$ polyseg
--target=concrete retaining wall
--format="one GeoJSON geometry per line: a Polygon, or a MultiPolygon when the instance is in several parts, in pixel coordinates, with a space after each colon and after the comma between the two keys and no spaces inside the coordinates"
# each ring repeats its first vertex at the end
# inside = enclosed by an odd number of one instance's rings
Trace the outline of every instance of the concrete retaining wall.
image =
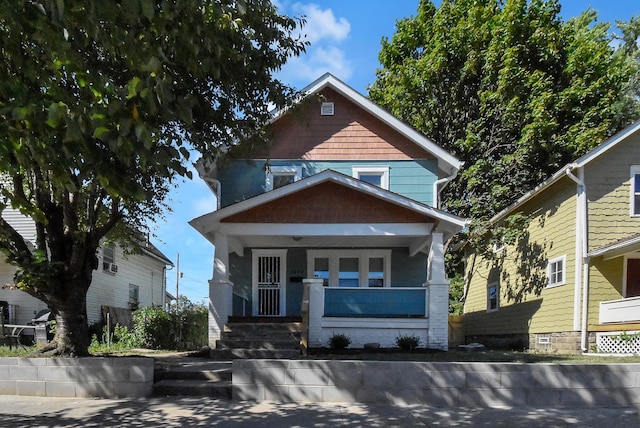
{"type": "Polygon", "coordinates": [[[307,401],[320,402],[356,402],[410,404],[423,404],[435,406],[596,406],[608,406],[640,404],[640,364],[577,365],[501,363],[450,363],[300,360],[234,360],[233,365],[233,399],[238,400],[307,401]]]}
{"type": "Polygon", "coordinates": [[[12,395],[58,397],[98,397],[105,398],[146,397],[152,394],[153,387],[154,363],[152,358],[137,357],[93,358],[22,358],[6,357],[0,359],[0,395],[12,395]]]}

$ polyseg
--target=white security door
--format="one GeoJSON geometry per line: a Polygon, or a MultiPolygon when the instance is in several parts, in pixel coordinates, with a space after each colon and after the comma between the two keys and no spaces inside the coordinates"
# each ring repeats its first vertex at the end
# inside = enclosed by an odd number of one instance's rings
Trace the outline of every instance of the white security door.
{"type": "Polygon", "coordinates": [[[282,316],[286,315],[286,250],[254,250],[253,255],[253,316],[282,316]]]}

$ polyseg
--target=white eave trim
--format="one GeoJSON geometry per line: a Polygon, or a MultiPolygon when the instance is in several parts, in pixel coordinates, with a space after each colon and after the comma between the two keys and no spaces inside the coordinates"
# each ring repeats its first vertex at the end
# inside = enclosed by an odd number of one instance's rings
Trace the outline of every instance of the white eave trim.
{"type": "Polygon", "coordinates": [[[575,161],[566,165],[556,172],[551,176],[533,189],[522,196],[514,203],[498,213],[490,219],[490,223],[495,223],[503,218],[518,207],[546,189],[566,175],[566,170],[571,168],[571,170],[583,167],[609,150],[627,138],[640,130],[640,121],[637,121],[613,136],[598,146],[575,161]]]}

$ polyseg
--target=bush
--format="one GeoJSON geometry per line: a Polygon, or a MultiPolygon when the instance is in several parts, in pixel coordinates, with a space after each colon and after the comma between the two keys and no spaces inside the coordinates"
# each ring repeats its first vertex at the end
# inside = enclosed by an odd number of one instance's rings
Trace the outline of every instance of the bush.
{"type": "Polygon", "coordinates": [[[138,346],[151,349],[176,349],[176,337],[174,317],[159,307],[147,307],[134,312],[133,316],[134,326],[134,333],[138,346]]]}
{"type": "Polygon", "coordinates": [[[345,334],[339,333],[341,334],[335,334],[335,333],[330,337],[329,342],[329,344],[332,349],[344,349],[348,347],[351,343],[351,339],[345,334]]]}
{"type": "Polygon", "coordinates": [[[403,350],[411,351],[417,348],[420,344],[420,338],[414,335],[400,335],[396,337],[396,342],[397,346],[403,350]]]}

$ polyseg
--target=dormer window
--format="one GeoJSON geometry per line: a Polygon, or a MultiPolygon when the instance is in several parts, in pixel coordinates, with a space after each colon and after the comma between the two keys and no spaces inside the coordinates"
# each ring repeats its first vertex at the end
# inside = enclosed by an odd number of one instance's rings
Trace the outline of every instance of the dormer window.
{"type": "Polygon", "coordinates": [[[388,191],[389,187],[389,167],[383,167],[378,166],[374,167],[352,167],[352,175],[353,177],[365,182],[382,188],[388,191]]]}
{"type": "Polygon", "coordinates": [[[302,173],[302,168],[299,166],[272,166],[267,170],[266,185],[266,190],[268,191],[277,189],[293,183],[301,179],[302,173]]]}

